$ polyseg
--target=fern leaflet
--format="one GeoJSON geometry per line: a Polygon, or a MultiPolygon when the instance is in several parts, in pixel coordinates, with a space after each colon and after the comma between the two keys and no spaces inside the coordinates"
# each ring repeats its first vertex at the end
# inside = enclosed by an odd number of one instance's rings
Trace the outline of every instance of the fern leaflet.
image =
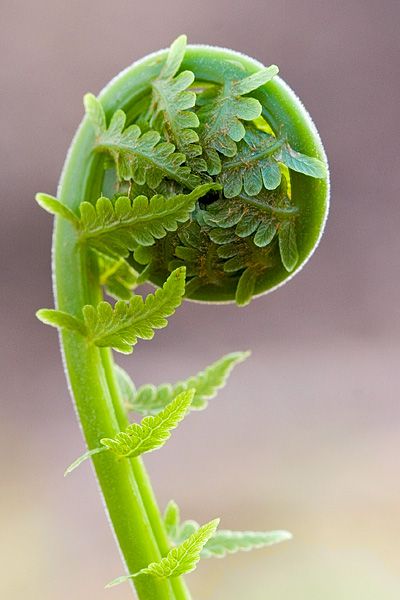
{"type": "Polygon", "coordinates": [[[180,525],[180,510],[178,506],[174,500],[170,500],[164,512],[163,519],[166,531],[168,536],[170,540],[175,540],[177,536],[180,525]]]}
{"type": "Polygon", "coordinates": [[[273,78],[278,72],[278,68],[273,65],[254,74],[237,81],[228,80],[216,93],[211,91],[211,99],[209,92],[204,94],[209,101],[202,106],[198,113],[201,122],[199,133],[204,156],[210,175],[215,175],[221,172],[221,161],[218,153],[228,157],[236,156],[237,148],[236,143],[244,138],[246,130],[241,120],[252,121],[261,115],[262,108],[258,99],[242,96],[253,91],[273,78]]]}
{"type": "Polygon", "coordinates": [[[129,302],[119,301],[113,306],[107,302],[101,302],[95,307],[91,305],[85,305],[82,310],[83,314],[83,321],[65,312],[51,309],[42,309],[37,312],[37,317],[44,323],[63,329],[75,331],[88,338],[89,341],[100,347],[111,347],[122,353],[130,354],[138,338],[149,340],[153,338],[155,329],[160,329],[167,325],[167,317],[172,315],[181,302],[185,287],[185,267],[180,267],[171,273],[164,285],[153,294],[147,295],[145,299],[138,295],[133,296],[129,302]]]}
{"type": "Polygon", "coordinates": [[[131,298],[133,289],[138,285],[138,274],[124,258],[114,258],[98,253],[99,281],[100,285],[104,286],[109,295],[118,300],[123,300],[127,301],[131,298]]]}
{"type": "Polygon", "coordinates": [[[136,388],[134,383],[128,373],[119,365],[115,364],[114,367],[118,387],[121,398],[125,407],[130,407],[131,403],[132,403],[136,393],[136,388]]]}
{"type": "MultiPolygon", "coordinates": [[[[209,558],[213,557],[220,558],[224,557],[228,554],[232,554],[241,551],[248,551],[265,547],[291,539],[292,535],[286,531],[275,531],[265,532],[243,531],[217,530],[204,546],[201,552],[201,558],[209,558]]],[[[178,505],[171,499],[166,508],[164,514],[164,523],[168,537],[173,544],[180,544],[196,531],[199,529],[199,525],[196,521],[190,520],[180,523],[180,511],[178,505]]]]}
{"type": "Polygon", "coordinates": [[[239,531],[219,530],[208,540],[201,553],[201,558],[223,558],[228,554],[232,554],[241,551],[249,551],[254,549],[258,549],[292,539],[291,533],[284,531],[259,532],[247,531],[241,532],[239,531]]]}
{"type": "Polygon", "coordinates": [[[203,212],[202,216],[206,224],[214,228],[209,233],[211,240],[218,244],[233,243],[236,237],[243,238],[251,236],[255,246],[264,247],[271,243],[279,228],[279,223],[295,217],[298,211],[296,207],[292,205],[287,193],[286,179],[284,177],[280,186],[276,190],[268,191],[263,189],[256,199],[242,194],[232,199],[228,202],[222,198],[208,206],[208,210],[203,212]]]}
{"type": "Polygon", "coordinates": [[[93,94],[87,94],[84,99],[87,115],[91,120],[96,132],[95,151],[108,153],[115,162],[118,179],[123,180],[133,180],[138,184],[147,184],[151,189],[156,189],[163,179],[167,177],[176,181],[191,189],[195,188],[200,182],[200,178],[192,173],[190,167],[184,165],[186,158],[183,153],[175,152],[175,146],[168,142],[162,142],[160,134],[156,131],[150,130],[142,134],[140,128],[135,124],[125,128],[126,114],[120,109],[113,114],[108,128],[105,127],[105,120],[104,111],[100,103],[93,94]]]}
{"type": "Polygon", "coordinates": [[[281,182],[282,174],[279,164],[283,164],[293,170],[315,178],[322,178],[326,176],[325,165],[318,159],[304,155],[293,150],[283,137],[279,139],[255,128],[250,128],[246,133],[243,139],[238,146],[238,154],[231,159],[224,160],[223,168],[219,180],[224,188],[224,194],[226,198],[232,198],[238,196],[244,187],[245,193],[250,196],[257,196],[264,186],[269,191],[277,188],[281,182]]]}
{"type": "Polygon", "coordinates": [[[202,153],[202,147],[198,144],[199,138],[193,128],[199,127],[199,120],[196,114],[190,109],[194,107],[196,102],[196,93],[188,90],[195,78],[193,72],[186,70],[177,75],[185,53],[187,39],[185,35],[181,35],[172,44],[168,54],[166,62],[159,75],[152,83],[152,101],[149,112],[152,113],[150,125],[163,133],[166,140],[173,143],[178,150],[190,158],[197,156],[202,153]]]}
{"type": "Polygon", "coordinates": [[[185,287],[185,268],[181,267],[172,272],[163,286],[153,294],[149,294],[145,299],[138,295],[133,296],[128,304],[120,300],[113,306],[106,302],[100,302],[96,307],[89,305],[84,306],[83,315],[88,338],[96,345],[102,347],[111,347],[120,352],[128,354],[132,352],[132,346],[136,344],[138,338],[149,340],[153,338],[155,329],[160,329],[167,325],[166,318],[172,315],[181,302],[185,287]]]}
{"type": "Polygon", "coordinates": [[[62,329],[67,329],[81,334],[81,335],[87,336],[87,330],[83,322],[79,319],[70,314],[63,311],[52,309],[39,309],[36,313],[37,318],[46,325],[62,329]]]}
{"type": "Polygon", "coordinates": [[[114,438],[103,438],[100,440],[101,446],[86,452],[73,462],[65,471],[64,476],[68,475],[85,461],[92,456],[105,451],[110,451],[120,459],[125,458],[133,458],[162,447],[170,437],[172,431],[187,414],[191,402],[195,391],[190,389],[178,394],[167,406],[164,410],[157,415],[145,417],[140,424],[134,423],[130,424],[125,431],[117,433],[114,438]]]}
{"type": "Polygon", "coordinates": [[[296,232],[295,223],[291,220],[280,223],[278,231],[279,247],[281,259],[284,266],[287,271],[290,272],[294,269],[298,262],[299,258],[296,239],[296,232]]]}
{"type": "Polygon", "coordinates": [[[194,396],[194,390],[190,389],[179,394],[159,413],[155,416],[148,416],[143,419],[140,424],[134,423],[128,426],[125,432],[120,432],[113,438],[105,438],[101,439],[101,444],[117,455],[118,458],[132,458],[159,448],[170,438],[170,433],[186,415],[194,396]]]}
{"type": "Polygon", "coordinates": [[[153,414],[157,413],[165,407],[175,395],[189,388],[193,388],[195,391],[194,397],[190,407],[191,410],[201,410],[206,408],[208,401],[216,396],[218,390],[224,386],[234,366],[245,360],[249,356],[250,352],[234,352],[224,356],[208,367],[203,371],[185,381],[178,382],[173,385],[169,384],[163,384],[157,387],[151,384],[147,384],[138,388],[134,394],[128,408],[143,414],[153,414]]]}
{"type": "Polygon", "coordinates": [[[81,240],[103,254],[119,257],[125,257],[132,250],[139,245],[144,246],[152,245],[156,240],[165,236],[168,231],[175,231],[179,223],[186,221],[195,207],[196,201],[211,190],[220,189],[219,185],[212,183],[198,186],[188,194],[178,194],[168,199],[160,195],[156,195],[149,199],[145,196],[138,196],[132,201],[126,196],[118,197],[114,202],[104,197],[98,199],[95,206],[87,202],[81,203],[80,208],[81,215],[80,224],[81,240]]]}
{"type": "Polygon", "coordinates": [[[193,571],[200,559],[200,554],[204,546],[217,529],[219,522],[218,518],[202,526],[180,545],[174,548],[163,558],[158,562],[153,562],[137,573],[130,575],[120,577],[109,583],[106,587],[112,587],[135,577],[143,575],[148,575],[160,578],[170,578],[179,576],[193,571]]]}

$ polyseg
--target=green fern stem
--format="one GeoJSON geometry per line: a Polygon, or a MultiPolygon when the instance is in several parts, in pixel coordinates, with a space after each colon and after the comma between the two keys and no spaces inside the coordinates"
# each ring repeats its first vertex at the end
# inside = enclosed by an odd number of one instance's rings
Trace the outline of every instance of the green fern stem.
{"type": "Polygon", "coordinates": [[[241,199],[244,203],[257,209],[277,216],[283,218],[287,217],[288,218],[295,216],[299,211],[297,207],[295,206],[289,208],[285,208],[275,207],[269,204],[264,200],[261,202],[255,198],[242,195],[244,194],[239,194],[237,197],[241,199]]]}
{"type": "MultiPolygon", "coordinates": [[[[269,146],[264,150],[257,152],[253,152],[251,156],[252,162],[260,161],[265,158],[272,155],[278,151],[284,144],[286,140],[283,138],[277,140],[269,146]]],[[[224,166],[229,168],[232,167],[237,167],[241,165],[243,161],[235,159],[230,160],[225,160],[224,166]]]]}
{"type": "MultiPolygon", "coordinates": [[[[160,561],[167,553],[169,546],[166,533],[148,476],[140,459],[118,460],[109,451],[93,456],[93,462],[108,513],[129,573],[136,573],[151,563],[160,561]]],[[[89,449],[98,448],[100,440],[105,437],[112,438],[129,424],[116,385],[111,350],[97,348],[76,332],[63,330],[59,336],[67,375],[84,436],[89,449]]],[[[66,219],[57,218],[53,237],[53,255],[54,291],[57,308],[81,318],[83,305],[98,302],[101,294],[94,262],[88,250],[78,242],[76,230],[66,219]]],[[[58,199],[75,213],[82,201],[92,202],[101,195],[103,183],[102,157],[94,153],[95,136],[91,123],[85,118],[75,137],[69,152],[58,190],[58,199]]],[[[149,94],[151,83],[158,75],[165,61],[166,51],[160,51],[136,63],[123,72],[108,85],[99,97],[108,116],[121,107],[125,112],[129,123],[139,114],[149,94]]],[[[270,95],[261,90],[254,94],[263,104],[263,115],[276,131],[283,122],[289,142],[296,141],[296,148],[302,151],[324,155],[315,132],[311,129],[306,113],[299,112],[299,105],[290,90],[279,80],[270,83],[270,95]]],[[[223,83],[226,76],[226,69],[222,69],[223,60],[230,63],[233,78],[240,62],[251,75],[259,69],[258,62],[228,50],[199,46],[187,48],[182,68],[193,69],[199,81],[223,83]]],[[[182,578],[162,579],[150,577],[138,577],[133,580],[139,600],[189,600],[190,596],[182,578]]],[[[304,256],[310,252],[319,237],[320,225],[326,214],[326,202],[322,200],[320,209],[314,213],[313,221],[300,221],[300,234],[304,256]]],[[[326,197],[326,184],[309,180],[293,174],[292,187],[301,207],[306,205],[311,192],[321,199],[326,197]]],[[[274,284],[279,284],[282,278],[278,275],[274,284]]]]}
{"type": "MultiPolygon", "coordinates": [[[[107,453],[94,457],[93,462],[110,519],[129,573],[137,571],[165,555],[169,548],[161,516],[146,472],[140,459],[117,460],[107,453]]],[[[105,436],[112,437],[128,425],[114,377],[113,361],[110,349],[98,349],[76,333],[64,331],[61,335],[61,344],[66,372],[83,432],[89,449],[97,447],[101,438],[105,436]]],[[[83,305],[96,302],[100,299],[100,289],[97,282],[95,262],[82,245],[77,243],[77,235],[75,229],[63,219],[56,219],[53,246],[54,289],[57,307],[79,316],[83,305]]],[[[83,124],[72,145],[61,180],[58,193],[60,200],[72,209],[76,208],[77,198],[90,200],[99,192],[102,182],[102,171],[92,153],[93,137],[89,127],[83,124]]],[[[139,600],[188,600],[190,596],[181,578],[168,579],[140,578],[134,582],[139,600]]]]}
{"type": "MultiPolygon", "coordinates": [[[[170,549],[170,545],[163,521],[151,484],[150,480],[141,458],[137,457],[130,460],[134,476],[142,497],[143,504],[145,508],[159,549],[162,556],[166,555],[170,549]]],[[[111,350],[107,348],[102,348],[101,351],[103,363],[107,381],[118,421],[120,431],[125,430],[129,424],[129,420],[126,413],[126,410],[121,400],[119,389],[116,380],[113,359],[111,350]]],[[[188,590],[182,577],[171,579],[170,581],[176,600],[184,600],[190,597],[188,590]]]]}

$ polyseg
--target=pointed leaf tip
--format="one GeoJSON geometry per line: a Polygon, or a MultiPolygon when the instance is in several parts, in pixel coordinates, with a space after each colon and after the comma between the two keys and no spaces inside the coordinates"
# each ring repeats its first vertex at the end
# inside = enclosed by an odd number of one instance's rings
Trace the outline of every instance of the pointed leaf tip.
{"type": "Polygon", "coordinates": [[[128,575],[126,576],[121,576],[111,581],[107,584],[105,585],[105,589],[108,589],[114,587],[131,579],[135,576],[133,575],[128,575]]]}
{"type": "Polygon", "coordinates": [[[69,313],[53,309],[39,309],[36,313],[36,317],[45,324],[54,327],[62,329],[66,329],[80,333],[82,335],[86,335],[87,331],[83,322],[69,313]]]}
{"type": "Polygon", "coordinates": [[[64,473],[64,477],[65,477],[74,471],[81,464],[89,458],[94,455],[103,452],[107,450],[108,449],[104,447],[100,447],[88,451],[79,457],[72,463],[67,468],[64,473]]]}
{"type": "Polygon", "coordinates": [[[67,206],[62,203],[55,197],[51,195],[43,193],[36,193],[35,199],[39,206],[46,211],[54,216],[60,216],[71,222],[74,226],[79,227],[79,220],[77,216],[67,206]]]}

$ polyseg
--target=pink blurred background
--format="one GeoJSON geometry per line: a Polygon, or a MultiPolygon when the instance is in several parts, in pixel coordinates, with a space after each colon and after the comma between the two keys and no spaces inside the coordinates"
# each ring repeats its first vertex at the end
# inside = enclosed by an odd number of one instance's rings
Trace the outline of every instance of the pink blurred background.
{"type": "Polygon", "coordinates": [[[278,63],[283,78],[295,89],[314,118],[326,147],[332,170],[332,208],[326,234],[317,253],[301,275],[274,294],[254,301],[247,309],[186,303],[154,341],[139,344],[133,356],[121,361],[138,383],[184,378],[228,351],[251,348],[254,355],[236,370],[228,386],[204,413],[191,415],[163,450],[146,459],[161,505],[171,497],[180,503],[184,517],[202,521],[221,515],[223,528],[260,529],[286,528],[294,532],[294,541],[273,548],[203,563],[188,579],[195,599],[264,600],[395,600],[400,597],[399,360],[399,299],[398,117],[400,94],[398,73],[400,8],[398,1],[250,0],[144,2],[121,0],[1,1],[1,168],[2,348],[0,543],[1,597],[10,600],[30,598],[53,600],[121,599],[129,597],[128,586],[105,591],[103,585],[123,570],[88,463],[64,481],[63,470],[84,448],[66,388],[54,331],[39,324],[33,313],[39,307],[52,305],[50,270],[51,219],[32,202],[35,191],[54,193],[67,148],[82,114],[82,96],[87,90],[96,93],[121,69],[144,54],[167,45],[183,31],[192,43],[209,43],[238,49],[267,64],[278,63]]]}

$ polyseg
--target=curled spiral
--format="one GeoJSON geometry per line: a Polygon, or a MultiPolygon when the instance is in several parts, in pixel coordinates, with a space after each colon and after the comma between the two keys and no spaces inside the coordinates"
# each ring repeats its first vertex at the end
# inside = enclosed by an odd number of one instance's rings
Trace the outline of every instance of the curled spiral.
{"type": "MultiPolygon", "coordinates": [[[[97,152],[87,155],[90,167],[84,196],[92,202],[102,193],[114,199],[122,195],[134,200],[136,196],[159,194],[172,200],[176,194],[188,193],[199,184],[213,182],[217,185],[198,201],[188,220],[150,245],[138,243],[128,258],[129,263],[149,281],[159,287],[176,267],[185,265],[187,274],[186,298],[198,301],[223,302],[236,300],[237,304],[246,305],[254,297],[274,289],[286,282],[304,266],[316,247],[323,232],[329,206],[329,182],[326,156],[316,128],[301,102],[283,80],[276,76],[277,67],[266,69],[257,61],[237,52],[217,47],[195,45],[187,47],[182,35],[170,48],[147,56],[122,72],[98,95],[110,130],[117,127],[127,132],[124,142],[142,140],[166,158],[170,171],[161,173],[144,165],[132,166],[110,137],[94,138],[97,152]],[[163,116],[168,108],[173,113],[170,125],[163,116]]],[[[85,135],[89,147],[94,141],[90,118],[84,121],[78,137],[85,135]]]]}

